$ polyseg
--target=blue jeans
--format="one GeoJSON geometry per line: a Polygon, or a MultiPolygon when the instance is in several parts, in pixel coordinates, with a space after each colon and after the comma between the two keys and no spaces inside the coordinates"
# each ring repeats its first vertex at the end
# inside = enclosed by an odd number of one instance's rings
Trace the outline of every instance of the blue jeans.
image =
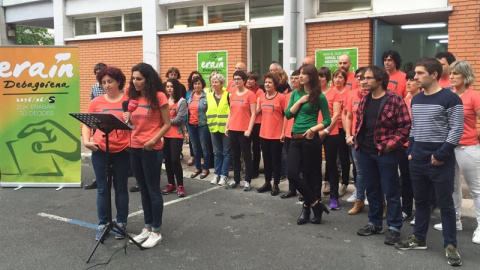
{"type": "Polygon", "coordinates": [[[214,155],[214,173],[217,175],[228,176],[231,159],[230,139],[223,133],[219,132],[211,133],[211,138],[213,147],[214,155]]]}
{"type": "Polygon", "coordinates": [[[455,158],[451,158],[448,162],[447,160],[444,165],[438,166],[432,165],[430,160],[423,161],[412,159],[409,164],[414,193],[415,205],[415,218],[414,235],[419,239],[424,240],[426,239],[430,218],[430,198],[432,187],[434,188],[438,206],[441,212],[441,219],[443,228],[442,232],[444,239],[444,248],[449,244],[457,247],[456,233],[456,216],[452,193],[453,195],[455,170],[454,166],[455,162],[455,158]]]}
{"type": "Polygon", "coordinates": [[[356,150],[354,146],[351,146],[351,150],[354,163],[356,170],[356,180],[355,184],[356,190],[356,198],[359,199],[364,200],[365,198],[365,189],[363,172],[361,166],[359,166],[359,160],[360,152],[356,150]]]}
{"type": "Polygon", "coordinates": [[[141,197],[144,216],[145,227],[151,229],[156,232],[160,230],[162,224],[163,208],[163,199],[160,188],[161,161],[163,157],[161,150],[153,150],[149,151],[141,148],[130,148],[130,159],[132,170],[137,181],[141,197]]]}
{"type": "Polygon", "coordinates": [[[359,152],[359,166],[363,173],[365,186],[369,204],[369,210],[368,214],[369,220],[369,224],[377,226],[382,226],[383,220],[383,211],[384,193],[387,201],[387,223],[390,229],[399,232],[402,226],[402,211],[399,194],[398,163],[399,152],[395,150],[389,153],[379,155],[375,154],[367,154],[363,152],[359,152]]]}
{"type": "Polygon", "coordinates": [[[210,158],[209,141],[210,133],[207,125],[200,126],[194,125],[188,125],[188,130],[190,137],[190,141],[192,142],[192,146],[195,158],[195,166],[197,170],[201,170],[208,171],[209,167],[210,158]],[[201,162],[200,156],[201,158],[203,155],[204,161],[203,167],[202,169],[201,162]]]}
{"type": "MultiPolygon", "coordinates": [[[[116,221],[119,223],[126,224],[128,215],[129,196],[127,188],[128,176],[130,167],[129,164],[129,153],[126,151],[122,151],[117,153],[110,153],[109,156],[110,164],[112,164],[112,172],[113,174],[112,183],[115,190],[115,204],[117,211],[116,221]]],[[[109,204],[107,192],[108,192],[106,169],[106,153],[100,149],[92,153],[91,159],[96,178],[97,186],[97,211],[99,222],[99,224],[105,225],[109,220],[109,204]]]]}

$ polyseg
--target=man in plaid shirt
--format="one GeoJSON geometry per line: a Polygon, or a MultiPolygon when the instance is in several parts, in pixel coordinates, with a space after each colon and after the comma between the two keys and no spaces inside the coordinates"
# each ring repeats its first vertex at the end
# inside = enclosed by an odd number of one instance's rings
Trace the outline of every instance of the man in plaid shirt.
{"type": "Polygon", "coordinates": [[[369,66],[360,81],[362,88],[370,92],[362,98],[357,111],[357,121],[355,129],[355,148],[359,153],[359,165],[364,173],[365,185],[369,203],[368,224],[357,231],[357,235],[366,236],[383,233],[383,217],[384,195],[387,201],[387,221],[388,229],[386,233],[384,243],[391,246],[400,240],[400,232],[402,225],[402,211],[398,189],[399,185],[398,172],[399,149],[403,146],[408,139],[411,123],[408,109],[402,98],[394,92],[387,89],[389,77],[386,71],[376,66],[369,66]]]}

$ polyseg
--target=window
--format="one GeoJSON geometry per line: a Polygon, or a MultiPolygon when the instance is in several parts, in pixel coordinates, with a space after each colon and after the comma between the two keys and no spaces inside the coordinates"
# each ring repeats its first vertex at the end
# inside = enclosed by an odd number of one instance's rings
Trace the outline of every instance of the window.
{"type": "Polygon", "coordinates": [[[228,22],[245,21],[245,3],[239,3],[235,4],[224,5],[214,6],[208,6],[208,24],[217,23],[228,22]]]}
{"type": "Polygon", "coordinates": [[[125,14],[124,17],[124,21],[125,27],[124,31],[126,32],[135,31],[141,31],[142,29],[142,14],[140,13],[134,13],[130,14],[125,14]]]}
{"type": "Polygon", "coordinates": [[[371,9],[371,4],[372,0],[319,0],[319,13],[335,12],[344,11],[352,11],[367,10],[371,9]]]}
{"type": "Polygon", "coordinates": [[[191,7],[175,9],[168,9],[168,28],[178,28],[187,27],[202,26],[204,25],[203,20],[203,6],[198,6],[194,7],[191,7]]]}
{"type": "Polygon", "coordinates": [[[283,0],[250,0],[249,4],[249,8],[250,20],[253,21],[260,18],[276,17],[283,16],[284,11],[284,7],[283,0]]]}
{"type": "Polygon", "coordinates": [[[101,33],[105,32],[109,32],[122,31],[122,17],[120,16],[115,16],[117,17],[112,17],[100,18],[100,31],[101,33]]]}
{"type": "Polygon", "coordinates": [[[75,24],[74,31],[75,29],[75,34],[76,36],[85,35],[93,35],[97,33],[96,28],[96,18],[86,18],[84,19],[75,19],[74,24],[75,24]]]}

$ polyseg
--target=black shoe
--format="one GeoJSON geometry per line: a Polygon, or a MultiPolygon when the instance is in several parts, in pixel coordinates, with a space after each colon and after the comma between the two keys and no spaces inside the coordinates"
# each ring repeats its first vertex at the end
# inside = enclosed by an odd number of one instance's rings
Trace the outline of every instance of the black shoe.
{"type": "Polygon", "coordinates": [[[135,185],[129,188],[129,191],[132,192],[138,192],[139,190],[138,184],[135,185]]]}
{"type": "Polygon", "coordinates": [[[259,173],[258,172],[254,172],[253,174],[252,172],[252,176],[251,179],[257,179],[259,177],[259,173]]]}
{"type": "Polygon", "coordinates": [[[280,196],[283,199],[294,197],[297,195],[296,192],[297,191],[286,191],[288,192],[280,196]]]}
{"type": "Polygon", "coordinates": [[[388,229],[385,234],[385,237],[384,244],[389,245],[393,245],[399,241],[400,241],[401,237],[401,236],[400,232],[394,231],[390,229],[388,229]]]}
{"type": "Polygon", "coordinates": [[[329,214],[329,210],[328,209],[322,202],[319,202],[314,206],[312,208],[314,215],[314,216],[310,221],[311,223],[316,224],[320,224],[322,219],[323,212],[325,212],[328,214],[329,214]]]}
{"type": "Polygon", "coordinates": [[[277,196],[278,195],[280,191],[278,185],[276,184],[275,183],[272,187],[271,191],[271,195],[273,196],[277,196]]]}
{"type": "Polygon", "coordinates": [[[262,187],[258,188],[257,191],[258,193],[262,193],[272,190],[272,186],[271,186],[270,182],[265,182],[263,186],[262,184],[262,187]]]}
{"type": "Polygon", "coordinates": [[[364,236],[369,236],[375,234],[381,234],[383,233],[383,229],[382,226],[375,226],[369,224],[364,227],[360,229],[357,231],[357,235],[364,236]]]}
{"type": "Polygon", "coordinates": [[[311,213],[310,211],[310,207],[308,206],[303,205],[302,209],[301,214],[297,221],[297,225],[301,225],[305,224],[309,221],[311,213]]]}
{"type": "Polygon", "coordinates": [[[300,201],[304,201],[304,198],[301,194],[298,199],[300,201]]]}
{"type": "Polygon", "coordinates": [[[93,180],[93,182],[91,184],[87,185],[84,187],[86,190],[95,189],[97,188],[97,184],[96,180],[93,180]]]}

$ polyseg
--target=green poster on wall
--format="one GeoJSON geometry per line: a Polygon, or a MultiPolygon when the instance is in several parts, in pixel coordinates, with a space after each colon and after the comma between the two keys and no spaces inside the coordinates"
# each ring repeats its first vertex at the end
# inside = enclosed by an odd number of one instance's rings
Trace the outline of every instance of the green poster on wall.
{"type": "Polygon", "coordinates": [[[206,83],[208,87],[210,86],[209,77],[212,71],[217,71],[224,76],[226,81],[228,81],[228,74],[227,51],[201,51],[197,53],[197,70],[202,76],[206,83]]]}
{"type": "Polygon", "coordinates": [[[350,72],[355,72],[358,67],[358,48],[342,48],[338,49],[324,49],[315,51],[315,62],[317,68],[324,67],[329,68],[332,73],[338,68],[338,60],[341,55],[348,55],[350,59],[351,63],[350,72]]]}
{"type": "Polygon", "coordinates": [[[1,47],[2,57],[0,68],[0,103],[2,107],[2,117],[0,117],[0,187],[77,187],[81,186],[80,124],[67,113],[80,111],[79,90],[78,48],[74,47],[22,46],[24,47],[1,47]]]}

